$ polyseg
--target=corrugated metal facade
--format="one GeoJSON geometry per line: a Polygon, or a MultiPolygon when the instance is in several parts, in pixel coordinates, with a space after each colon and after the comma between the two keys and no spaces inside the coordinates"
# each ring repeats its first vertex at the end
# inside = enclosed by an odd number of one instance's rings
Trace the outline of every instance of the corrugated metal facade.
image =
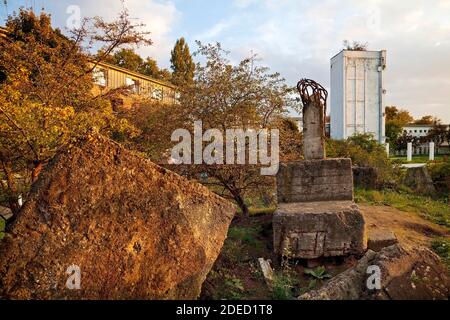
{"type": "Polygon", "coordinates": [[[134,86],[133,90],[137,94],[168,103],[173,103],[176,99],[176,88],[174,85],[158,80],[152,78],[129,70],[105,63],[99,63],[94,76],[96,84],[109,89],[114,89],[126,86],[134,86]],[[97,76],[103,72],[104,76],[97,76]]]}
{"type": "Polygon", "coordinates": [[[6,37],[7,33],[7,30],[5,28],[1,27],[0,28],[0,37],[6,37]]]}
{"type": "MultiPolygon", "coordinates": [[[[102,62],[98,64],[94,73],[94,81],[97,86],[96,90],[114,89],[130,85],[133,85],[135,93],[144,96],[167,103],[172,103],[176,102],[176,86],[166,82],[154,79],[150,77],[119,67],[106,63],[102,62]]],[[[5,37],[8,33],[7,29],[3,27],[0,27],[0,37],[5,37]]]]}

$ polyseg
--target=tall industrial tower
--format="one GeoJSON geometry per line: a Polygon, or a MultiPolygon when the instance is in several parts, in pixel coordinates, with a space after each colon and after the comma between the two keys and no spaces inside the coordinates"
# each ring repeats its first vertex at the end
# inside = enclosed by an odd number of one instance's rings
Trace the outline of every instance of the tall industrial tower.
{"type": "Polygon", "coordinates": [[[377,140],[381,143],[385,143],[385,111],[384,98],[386,91],[383,85],[383,74],[386,67],[386,51],[361,51],[343,50],[331,59],[331,138],[339,140],[347,139],[356,133],[372,133],[377,140]]]}

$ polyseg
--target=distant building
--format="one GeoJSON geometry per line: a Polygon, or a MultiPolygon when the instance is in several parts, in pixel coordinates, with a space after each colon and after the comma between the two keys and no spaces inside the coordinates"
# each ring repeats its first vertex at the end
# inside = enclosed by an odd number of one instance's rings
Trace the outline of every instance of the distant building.
{"type": "Polygon", "coordinates": [[[381,143],[385,143],[385,116],[384,111],[385,107],[384,102],[385,90],[383,85],[384,71],[386,68],[386,51],[359,51],[343,50],[331,59],[331,138],[339,140],[343,140],[357,133],[372,133],[377,140],[381,143]]]}
{"type": "MultiPolygon", "coordinates": [[[[115,89],[126,86],[131,88],[133,94],[163,102],[164,103],[174,103],[178,97],[177,96],[176,86],[165,81],[157,80],[145,75],[107,63],[101,62],[96,67],[93,73],[93,78],[96,89],[101,91],[115,89]]],[[[123,104],[127,105],[126,100],[123,104]]]]}
{"type": "Polygon", "coordinates": [[[0,26],[0,37],[6,37],[8,33],[6,29],[5,28],[0,26]]]}
{"type": "MultiPolygon", "coordinates": [[[[419,139],[422,138],[422,143],[416,143],[413,147],[413,155],[427,155],[429,152],[429,142],[431,141],[426,141],[425,137],[429,135],[433,128],[433,125],[419,124],[410,124],[403,127],[403,134],[419,139]]],[[[444,154],[446,155],[450,153],[449,142],[445,142],[439,146],[436,146],[435,150],[436,154],[444,154]]],[[[396,151],[396,155],[406,155],[406,150],[396,151]]],[[[450,130],[450,125],[446,125],[448,130],[450,130]]]]}
{"type": "Polygon", "coordinates": [[[433,128],[433,125],[424,125],[414,124],[410,124],[403,127],[403,133],[413,137],[415,138],[419,138],[426,137],[430,132],[433,128]]]}
{"type": "MultiPolygon", "coordinates": [[[[145,97],[166,103],[172,103],[176,101],[177,97],[177,93],[176,86],[165,81],[158,80],[148,76],[123,68],[104,62],[99,62],[93,72],[93,80],[95,85],[94,92],[97,93],[126,86],[130,87],[133,93],[142,97],[145,97]]],[[[127,107],[132,106],[134,100],[132,96],[128,97],[121,97],[121,104],[127,107]]],[[[3,27],[0,27],[0,37],[4,37],[8,35],[7,29],[3,27]]],[[[94,66],[94,60],[90,63],[94,66]]]]}

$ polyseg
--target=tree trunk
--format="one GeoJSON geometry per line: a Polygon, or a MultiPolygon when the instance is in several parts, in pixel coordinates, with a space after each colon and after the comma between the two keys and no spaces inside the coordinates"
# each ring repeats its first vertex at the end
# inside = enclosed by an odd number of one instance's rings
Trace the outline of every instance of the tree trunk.
{"type": "Polygon", "coordinates": [[[234,199],[240,208],[241,208],[243,216],[248,217],[249,217],[249,209],[247,205],[246,205],[244,200],[239,193],[234,193],[233,196],[234,199]]]}
{"type": "Polygon", "coordinates": [[[31,179],[32,183],[35,182],[41,171],[43,166],[41,161],[37,161],[34,163],[34,167],[32,172],[31,179]]]}
{"type": "Polygon", "coordinates": [[[17,215],[20,210],[20,208],[19,203],[17,198],[11,196],[10,198],[9,196],[8,203],[9,209],[11,209],[12,215],[14,218],[17,215]]]}

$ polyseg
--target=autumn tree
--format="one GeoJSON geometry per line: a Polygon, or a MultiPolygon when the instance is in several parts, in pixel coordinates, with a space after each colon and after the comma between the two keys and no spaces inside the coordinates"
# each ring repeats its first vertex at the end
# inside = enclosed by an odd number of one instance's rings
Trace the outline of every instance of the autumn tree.
{"type": "Polygon", "coordinates": [[[441,124],[440,120],[436,119],[432,128],[428,133],[427,136],[422,139],[422,142],[426,143],[427,142],[434,142],[437,147],[439,147],[446,142],[450,142],[450,140],[448,140],[449,136],[449,129],[447,125],[445,125],[441,124]]]}
{"type": "Polygon", "coordinates": [[[185,120],[186,114],[181,105],[176,103],[171,105],[150,99],[146,99],[134,104],[132,110],[123,110],[121,116],[138,129],[140,134],[126,141],[126,146],[130,149],[136,150],[154,162],[161,164],[166,163],[171,155],[171,148],[176,144],[171,141],[171,136],[174,131],[179,128],[183,128],[186,124],[185,120]]]}
{"type": "Polygon", "coordinates": [[[123,48],[121,49],[116,51],[111,57],[111,62],[116,65],[123,68],[133,71],[138,72],[140,71],[144,63],[144,61],[141,56],[136,53],[135,52],[132,48],[123,48]]]}
{"type": "Polygon", "coordinates": [[[403,133],[403,127],[415,121],[408,111],[400,109],[395,106],[388,106],[385,111],[386,117],[386,134],[387,140],[392,146],[395,150],[397,148],[396,145],[398,139],[403,133]]]}
{"type": "MultiPolygon", "coordinates": [[[[239,128],[243,130],[253,130],[259,134],[262,128],[277,128],[276,121],[279,116],[283,115],[287,107],[296,105],[291,97],[292,88],[287,86],[278,73],[270,73],[267,68],[259,66],[255,55],[245,59],[234,66],[227,58],[228,52],[224,51],[219,44],[210,44],[204,45],[198,42],[199,49],[197,55],[202,56],[201,62],[196,64],[193,82],[189,85],[180,87],[181,93],[180,104],[185,113],[186,129],[192,130],[192,120],[201,120],[203,124],[203,129],[217,129],[221,131],[224,137],[227,129],[239,128]]],[[[194,176],[204,172],[209,178],[203,182],[214,186],[214,190],[223,196],[235,200],[244,215],[249,215],[249,210],[246,197],[253,192],[261,192],[265,189],[273,188],[274,178],[262,176],[258,166],[246,165],[237,165],[233,166],[223,165],[204,165],[193,168],[194,176]]],[[[289,123],[286,132],[292,132],[286,135],[291,139],[293,126],[289,123]]]]}
{"type": "Polygon", "coordinates": [[[181,38],[177,40],[173,50],[171,52],[171,68],[173,72],[173,84],[180,85],[184,83],[191,83],[194,77],[195,65],[192,58],[189,47],[184,38],[181,38]]]}
{"type": "Polygon", "coordinates": [[[399,151],[406,150],[407,148],[407,144],[409,143],[413,143],[413,145],[420,143],[420,139],[416,137],[415,137],[410,134],[406,132],[403,132],[397,139],[395,142],[394,147],[395,150],[399,151]]]}
{"type": "Polygon", "coordinates": [[[158,66],[157,61],[152,58],[148,57],[145,60],[131,48],[121,48],[105,59],[110,63],[126,69],[146,75],[155,79],[169,81],[171,80],[171,74],[169,70],[165,69],[160,69],[158,66]]]}
{"type": "Polygon", "coordinates": [[[80,28],[71,31],[69,36],[65,36],[57,29],[52,28],[50,16],[44,13],[37,16],[30,10],[21,9],[19,13],[9,16],[6,25],[9,34],[0,40],[0,70],[4,76],[0,84],[0,177],[2,192],[1,196],[15,214],[19,209],[18,200],[19,194],[26,195],[29,186],[37,177],[41,169],[60,147],[71,142],[74,138],[85,133],[93,127],[108,136],[116,132],[122,132],[127,135],[132,135],[137,131],[125,121],[116,117],[109,102],[109,98],[114,92],[94,96],[92,74],[98,64],[116,49],[124,45],[151,44],[147,33],[137,31],[141,25],[131,22],[126,10],[122,11],[116,20],[109,22],[99,17],[87,18],[82,21],[80,28]],[[102,46],[102,54],[95,59],[89,58],[87,51],[94,47],[102,46]]]}
{"type": "Polygon", "coordinates": [[[171,82],[172,80],[172,74],[169,70],[164,68],[160,69],[157,63],[157,61],[149,57],[147,57],[138,72],[143,73],[141,74],[147,75],[155,79],[167,81],[171,82]]]}
{"type": "Polygon", "coordinates": [[[421,138],[420,142],[425,143],[431,142],[431,141],[435,143],[438,148],[447,141],[450,142],[449,137],[449,133],[448,126],[442,124],[442,120],[434,116],[427,115],[419,119],[414,122],[415,124],[420,125],[427,125],[432,126],[428,133],[425,137],[421,138]]]}
{"type": "Polygon", "coordinates": [[[414,119],[408,111],[403,109],[399,109],[398,107],[394,106],[387,106],[385,110],[386,117],[386,121],[389,122],[389,121],[393,121],[397,122],[403,126],[408,124],[413,123],[414,119]]]}
{"type": "Polygon", "coordinates": [[[280,130],[280,161],[283,162],[297,161],[303,159],[303,153],[302,155],[303,145],[303,138],[298,126],[295,121],[289,118],[285,117],[276,117],[270,125],[270,127],[280,130]]]}

